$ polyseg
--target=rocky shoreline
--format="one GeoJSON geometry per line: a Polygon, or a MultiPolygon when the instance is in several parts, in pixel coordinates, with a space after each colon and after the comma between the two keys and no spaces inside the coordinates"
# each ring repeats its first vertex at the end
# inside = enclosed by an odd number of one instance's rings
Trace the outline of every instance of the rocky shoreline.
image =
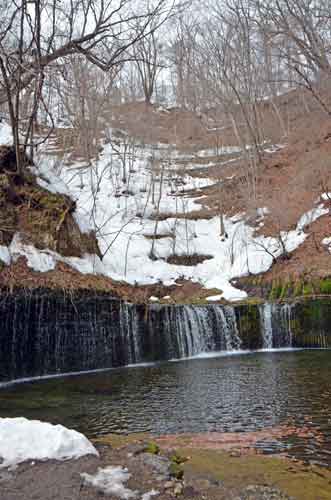
{"type": "Polygon", "coordinates": [[[331,471],[281,457],[260,455],[256,452],[248,453],[246,448],[234,442],[231,448],[227,439],[227,450],[210,446],[207,438],[204,446],[197,447],[180,436],[168,440],[164,437],[151,442],[147,436],[101,436],[94,443],[99,452],[99,457],[87,456],[77,460],[36,462],[25,462],[13,470],[0,469],[0,484],[1,500],[96,500],[103,497],[113,499],[120,498],[113,492],[108,494],[105,483],[93,484],[85,478],[95,477],[97,470],[103,470],[110,466],[118,466],[128,471],[128,478],[122,498],[171,500],[175,498],[203,500],[310,500],[330,498],[331,471]]]}

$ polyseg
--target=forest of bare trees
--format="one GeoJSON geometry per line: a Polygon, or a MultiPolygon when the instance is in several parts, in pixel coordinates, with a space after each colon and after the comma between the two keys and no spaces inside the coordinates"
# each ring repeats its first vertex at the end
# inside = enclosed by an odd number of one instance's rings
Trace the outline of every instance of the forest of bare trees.
{"type": "MultiPolygon", "coordinates": [[[[234,131],[241,146],[252,146],[251,154],[246,154],[250,172],[248,180],[253,197],[256,164],[259,160],[259,149],[264,137],[258,105],[267,96],[271,101],[278,124],[285,137],[288,132],[286,124],[277,106],[276,98],[279,93],[292,88],[302,87],[310,92],[328,115],[331,111],[322,91],[327,85],[330,73],[330,47],[331,35],[330,4],[328,0],[276,0],[272,2],[261,2],[257,0],[222,0],[198,3],[191,1],[180,5],[163,0],[148,3],[125,0],[78,0],[67,2],[36,0],[5,0],[1,5],[0,58],[0,103],[9,112],[15,143],[19,142],[18,128],[24,126],[23,147],[34,144],[33,138],[35,122],[43,122],[50,126],[61,114],[79,127],[84,135],[88,116],[89,126],[96,127],[94,115],[98,115],[97,107],[114,99],[143,99],[149,104],[152,100],[171,101],[180,107],[203,113],[214,106],[224,112],[232,122],[234,131]]],[[[87,155],[89,146],[85,145],[87,155]]]]}

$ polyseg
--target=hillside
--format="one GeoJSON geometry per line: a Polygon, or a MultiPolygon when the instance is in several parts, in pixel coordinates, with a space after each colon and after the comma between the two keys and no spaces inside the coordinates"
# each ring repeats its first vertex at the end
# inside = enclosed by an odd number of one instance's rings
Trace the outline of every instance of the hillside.
{"type": "MultiPolygon", "coordinates": [[[[76,141],[74,129],[55,129],[41,150],[35,166],[30,168],[29,180],[15,188],[15,202],[6,195],[8,178],[2,169],[2,224],[1,259],[3,264],[0,277],[2,286],[88,288],[113,291],[129,299],[141,301],[164,299],[168,301],[243,300],[247,295],[262,296],[278,282],[309,283],[327,278],[331,276],[329,238],[331,234],[330,203],[328,186],[331,122],[313,98],[297,90],[278,97],[277,108],[287,122],[287,135],[276,123],[274,105],[266,100],[259,103],[264,139],[260,146],[261,162],[257,167],[254,199],[247,191],[247,153],[239,145],[227,115],[214,110],[199,113],[141,103],[128,103],[104,111],[105,127],[101,135],[96,155],[87,164],[76,141]]],[[[8,143],[8,127],[1,124],[0,141],[8,143]]],[[[309,291],[319,293],[318,287],[309,291]]]]}

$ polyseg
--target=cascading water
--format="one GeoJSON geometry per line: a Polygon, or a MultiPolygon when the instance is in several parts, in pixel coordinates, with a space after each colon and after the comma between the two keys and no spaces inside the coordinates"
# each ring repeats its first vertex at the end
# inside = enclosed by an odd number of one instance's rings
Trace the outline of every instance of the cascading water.
{"type": "Polygon", "coordinates": [[[281,309],[282,318],[286,328],[287,336],[286,340],[289,346],[293,346],[293,336],[291,324],[292,318],[292,311],[293,305],[291,304],[284,304],[281,309]]]}
{"type": "Polygon", "coordinates": [[[227,306],[214,306],[214,311],[216,318],[217,330],[221,337],[221,343],[222,349],[228,351],[239,350],[241,346],[241,340],[239,336],[237,325],[237,321],[234,308],[227,306]]]}
{"type": "Polygon", "coordinates": [[[189,357],[208,352],[279,348],[284,347],[330,347],[329,327],[331,320],[331,309],[330,302],[315,307],[314,314],[309,313],[307,305],[267,304],[262,306],[182,305],[139,305],[129,304],[104,294],[81,293],[73,297],[54,292],[37,291],[27,295],[23,293],[0,295],[0,380],[55,373],[114,367],[137,363],[189,357]]]}
{"type": "Polygon", "coordinates": [[[291,328],[291,315],[293,306],[290,304],[274,304],[268,303],[259,306],[260,322],[261,333],[263,342],[262,345],[263,349],[281,348],[289,348],[293,347],[293,336],[291,328]]]}
{"type": "Polygon", "coordinates": [[[267,303],[259,306],[260,318],[261,330],[263,342],[262,349],[271,349],[273,346],[273,327],[272,323],[273,315],[273,304],[267,303]]]}

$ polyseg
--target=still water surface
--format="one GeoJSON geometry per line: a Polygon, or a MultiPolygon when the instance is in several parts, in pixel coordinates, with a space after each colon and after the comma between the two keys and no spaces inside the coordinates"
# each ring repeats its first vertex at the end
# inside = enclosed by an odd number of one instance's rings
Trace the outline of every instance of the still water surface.
{"type": "Polygon", "coordinates": [[[308,430],[306,437],[286,438],[260,445],[265,453],[283,451],[297,457],[331,467],[331,351],[309,350],[310,351],[263,352],[231,356],[171,362],[150,366],[118,369],[106,372],[24,383],[0,389],[0,416],[23,416],[58,423],[77,429],[90,437],[110,433],[152,432],[159,434],[215,431],[222,432],[238,432],[253,431],[281,425],[305,426],[308,430]]]}

